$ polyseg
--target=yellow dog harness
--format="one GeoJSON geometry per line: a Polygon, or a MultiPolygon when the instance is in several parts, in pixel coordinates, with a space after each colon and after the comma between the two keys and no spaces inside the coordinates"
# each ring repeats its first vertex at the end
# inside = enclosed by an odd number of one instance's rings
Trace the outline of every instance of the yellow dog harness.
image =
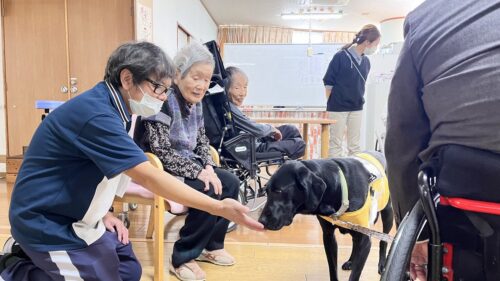
{"type": "Polygon", "coordinates": [[[357,160],[361,162],[364,166],[375,178],[370,182],[369,189],[364,205],[358,210],[350,212],[345,212],[347,209],[349,204],[347,199],[348,191],[347,182],[342,171],[339,168],[339,174],[341,178],[342,194],[342,207],[336,213],[329,217],[325,216],[322,217],[333,223],[337,220],[348,222],[365,227],[370,227],[374,222],[377,212],[378,212],[385,208],[389,201],[389,196],[388,181],[383,167],[377,159],[371,155],[366,153],[360,153],[353,156],[357,160]]]}

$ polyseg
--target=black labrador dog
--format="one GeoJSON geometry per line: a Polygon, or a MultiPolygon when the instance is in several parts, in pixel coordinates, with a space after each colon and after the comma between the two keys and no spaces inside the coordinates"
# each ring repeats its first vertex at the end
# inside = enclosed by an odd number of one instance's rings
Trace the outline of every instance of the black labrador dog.
{"type": "MultiPolygon", "coordinates": [[[[267,194],[268,198],[259,220],[268,230],[277,230],[292,223],[293,217],[297,214],[306,214],[317,215],[323,232],[323,242],[329,266],[330,280],[338,280],[337,267],[337,244],[334,234],[336,227],[344,234],[348,233],[352,236],[353,246],[349,260],[343,264],[342,269],[347,270],[352,270],[349,280],[354,281],[359,279],[371,247],[371,242],[368,236],[360,233],[343,228],[330,223],[320,216],[329,216],[336,212],[341,207],[341,189],[339,169],[343,171],[348,186],[349,212],[357,210],[363,206],[368,195],[371,175],[362,163],[354,158],[334,158],[325,159],[298,161],[289,161],[282,165],[272,176],[267,185],[267,194]]],[[[390,201],[380,213],[383,224],[383,232],[387,233],[391,230],[393,222],[393,211],[390,201]]],[[[378,270],[380,274],[385,266],[387,242],[380,241],[378,270]]],[[[385,168],[385,159],[381,153],[376,157],[385,168]]]]}

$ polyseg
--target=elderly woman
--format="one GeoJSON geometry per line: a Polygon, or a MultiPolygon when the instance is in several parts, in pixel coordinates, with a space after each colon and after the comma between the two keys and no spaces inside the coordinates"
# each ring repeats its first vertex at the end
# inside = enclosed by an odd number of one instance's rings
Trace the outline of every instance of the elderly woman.
{"type": "MultiPolygon", "coordinates": [[[[191,43],[180,50],[174,59],[174,63],[177,68],[177,74],[172,87],[169,91],[167,100],[158,114],[143,120],[145,129],[143,144],[161,160],[166,171],[181,178],[187,185],[198,191],[220,200],[227,198],[237,198],[239,187],[239,181],[237,177],[229,172],[216,167],[209,153],[209,145],[205,132],[201,102],[209,86],[214,67],[214,61],[212,55],[207,48],[197,43],[191,43]]],[[[218,265],[229,266],[235,263],[234,258],[224,250],[224,241],[229,221],[197,209],[190,208],[184,225],[180,232],[180,238],[174,246],[170,270],[181,280],[205,280],[205,273],[194,260],[205,261],[218,265]]]]}

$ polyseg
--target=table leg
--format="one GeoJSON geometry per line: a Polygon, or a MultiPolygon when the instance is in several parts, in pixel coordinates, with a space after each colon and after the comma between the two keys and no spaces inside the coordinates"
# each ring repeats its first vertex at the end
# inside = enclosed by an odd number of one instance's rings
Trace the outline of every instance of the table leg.
{"type": "Polygon", "coordinates": [[[305,153],[303,159],[306,160],[310,158],[309,155],[309,145],[308,141],[309,139],[308,135],[309,127],[307,123],[303,123],[303,129],[302,136],[306,146],[305,149],[305,153]]]}
{"type": "Polygon", "coordinates": [[[321,158],[328,158],[329,146],[329,140],[330,136],[329,131],[329,124],[321,124],[321,158]]]}

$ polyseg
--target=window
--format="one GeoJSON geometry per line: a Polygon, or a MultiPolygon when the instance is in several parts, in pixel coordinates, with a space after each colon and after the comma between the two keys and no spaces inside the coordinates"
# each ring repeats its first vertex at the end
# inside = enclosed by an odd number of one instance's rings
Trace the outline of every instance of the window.
{"type": "Polygon", "coordinates": [[[191,40],[191,36],[192,37],[183,27],[178,24],[177,33],[177,50],[181,49],[183,47],[188,44],[191,40]]]}

